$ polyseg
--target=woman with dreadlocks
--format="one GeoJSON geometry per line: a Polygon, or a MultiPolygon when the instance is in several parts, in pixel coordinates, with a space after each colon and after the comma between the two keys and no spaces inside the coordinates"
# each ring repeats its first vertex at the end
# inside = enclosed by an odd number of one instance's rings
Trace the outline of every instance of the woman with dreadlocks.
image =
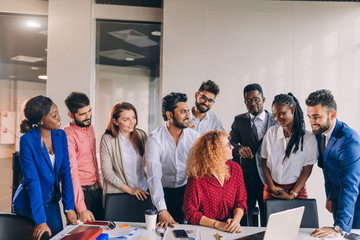
{"type": "Polygon", "coordinates": [[[311,173],[313,166],[317,159],[317,144],[315,136],[310,131],[306,131],[303,114],[300,106],[298,100],[294,97],[292,93],[275,95],[272,105],[272,113],[275,120],[279,125],[271,127],[264,136],[261,153],[263,160],[263,170],[265,175],[266,183],[264,189],[264,199],[277,198],[287,199],[302,198],[307,198],[307,194],[305,184],[311,173]]]}

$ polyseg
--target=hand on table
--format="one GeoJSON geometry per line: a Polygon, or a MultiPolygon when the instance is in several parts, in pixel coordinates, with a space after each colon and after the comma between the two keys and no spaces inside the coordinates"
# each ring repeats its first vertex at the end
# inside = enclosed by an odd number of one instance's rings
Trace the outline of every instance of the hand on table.
{"type": "Polygon", "coordinates": [[[46,222],[38,225],[37,225],[34,227],[32,239],[35,240],[40,240],[41,236],[47,231],[49,234],[49,238],[51,235],[51,231],[46,222]]]}
{"type": "Polygon", "coordinates": [[[341,234],[337,232],[331,227],[321,227],[323,228],[317,228],[314,232],[313,231],[311,235],[312,237],[321,238],[331,238],[340,237],[341,235],[341,234]]]}
{"type": "Polygon", "coordinates": [[[79,213],[79,220],[83,222],[90,221],[94,221],[95,219],[91,211],[90,211],[86,209],[86,210],[83,211],[79,213]]]}
{"type": "Polygon", "coordinates": [[[217,221],[214,225],[215,228],[222,231],[233,233],[240,233],[241,231],[241,227],[239,222],[235,221],[232,219],[228,219],[227,222],[225,222],[217,221]]]}
{"type": "Polygon", "coordinates": [[[252,159],[254,156],[251,150],[248,146],[242,146],[238,148],[238,151],[241,157],[246,159],[247,158],[252,159]]]}
{"type": "Polygon", "coordinates": [[[166,211],[167,212],[164,212],[160,214],[159,215],[159,221],[156,226],[160,228],[165,228],[165,230],[168,226],[172,228],[173,226],[173,224],[178,224],[173,218],[170,214],[170,213],[166,211]]]}
{"type": "Polygon", "coordinates": [[[228,219],[226,223],[227,223],[226,230],[227,231],[231,233],[240,233],[242,232],[241,229],[240,221],[239,220],[231,219],[232,218],[228,219]]]}
{"type": "Polygon", "coordinates": [[[132,188],[131,193],[129,194],[136,196],[138,200],[145,201],[143,200],[147,199],[147,196],[145,196],[150,194],[141,188],[132,188]]]}
{"type": "Polygon", "coordinates": [[[66,217],[68,221],[71,225],[76,225],[78,224],[77,220],[77,216],[75,211],[74,210],[70,210],[72,211],[65,213],[66,217]]]}

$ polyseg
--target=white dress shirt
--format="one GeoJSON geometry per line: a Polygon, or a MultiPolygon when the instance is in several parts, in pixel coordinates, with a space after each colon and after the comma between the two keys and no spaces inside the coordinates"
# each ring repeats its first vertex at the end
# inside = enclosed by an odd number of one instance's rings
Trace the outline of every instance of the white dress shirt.
{"type": "Polygon", "coordinates": [[[53,169],[55,169],[55,154],[50,154],[49,152],[49,156],[53,169]]]}
{"type": "Polygon", "coordinates": [[[266,131],[266,127],[268,119],[268,116],[264,110],[262,113],[257,116],[256,117],[254,115],[250,114],[251,122],[251,127],[254,123],[257,131],[258,136],[258,140],[261,140],[264,136],[266,131]],[[255,122],[254,119],[254,117],[255,118],[255,122]]]}
{"type": "Polygon", "coordinates": [[[336,124],[334,124],[334,126],[326,133],[322,133],[324,134],[326,138],[325,139],[325,147],[326,147],[329,140],[331,136],[336,124]]]}
{"type": "Polygon", "coordinates": [[[145,190],[147,190],[147,186],[146,179],[144,175],[144,170],[142,162],[142,158],[139,154],[134,148],[133,145],[130,140],[121,135],[119,131],[120,137],[120,141],[122,157],[124,166],[124,170],[129,183],[130,187],[135,188],[141,188],[145,190]]]}
{"type": "Polygon", "coordinates": [[[316,163],[318,155],[317,142],[314,134],[309,131],[305,131],[304,139],[303,144],[303,151],[301,151],[301,142],[298,150],[295,154],[291,151],[290,156],[283,161],[285,155],[285,151],[288,144],[290,138],[285,138],[282,126],[273,126],[269,128],[264,137],[262,145],[261,154],[262,158],[267,159],[267,166],[270,170],[273,181],[279,184],[291,184],[297,182],[298,179],[303,169],[303,166],[312,165],[316,163]]]}
{"type": "Polygon", "coordinates": [[[217,114],[211,111],[206,112],[206,114],[202,120],[201,121],[193,115],[192,110],[190,110],[189,113],[189,121],[191,121],[193,125],[195,125],[192,129],[200,133],[200,135],[208,131],[215,130],[219,130],[224,131],[224,129],[222,125],[222,121],[221,120],[217,114]]]}
{"type": "Polygon", "coordinates": [[[186,164],[189,152],[194,143],[199,136],[199,133],[191,129],[187,128],[184,129],[180,137],[177,146],[165,123],[154,130],[147,140],[145,147],[146,170],[147,174],[147,180],[153,203],[158,210],[167,209],[164,197],[163,187],[172,188],[177,188],[185,185],[187,181],[185,176],[186,164]]]}

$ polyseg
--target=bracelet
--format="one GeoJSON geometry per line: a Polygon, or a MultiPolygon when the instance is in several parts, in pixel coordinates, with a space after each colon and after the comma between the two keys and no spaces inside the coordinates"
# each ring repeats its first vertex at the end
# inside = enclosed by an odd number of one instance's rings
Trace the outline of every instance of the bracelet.
{"type": "Polygon", "coordinates": [[[160,212],[159,211],[158,216],[159,216],[164,213],[167,212],[168,212],[168,210],[164,210],[160,212]]]}
{"type": "Polygon", "coordinates": [[[215,225],[218,221],[216,219],[215,222],[213,224],[213,228],[216,228],[215,225]]]}

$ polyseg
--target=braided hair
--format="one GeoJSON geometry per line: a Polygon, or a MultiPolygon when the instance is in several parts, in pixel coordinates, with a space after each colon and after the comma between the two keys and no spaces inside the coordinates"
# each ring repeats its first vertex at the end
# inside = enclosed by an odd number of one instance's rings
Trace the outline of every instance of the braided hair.
{"type": "Polygon", "coordinates": [[[287,94],[280,94],[275,96],[271,106],[273,106],[276,104],[285,105],[289,107],[293,106],[295,110],[294,113],[294,119],[292,133],[288,146],[286,147],[284,160],[290,156],[291,152],[296,153],[299,148],[299,144],[301,141],[301,152],[303,149],[303,141],[305,133],[305,125],[303,113],[298,101],[291,92],[287,94]]]}

